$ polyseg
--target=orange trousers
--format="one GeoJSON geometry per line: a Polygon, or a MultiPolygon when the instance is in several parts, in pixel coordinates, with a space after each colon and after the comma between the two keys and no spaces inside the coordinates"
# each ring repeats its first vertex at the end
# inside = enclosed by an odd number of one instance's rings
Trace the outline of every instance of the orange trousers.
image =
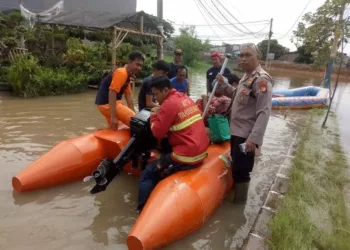
{"type": "MultiPolygon", "coordinates": [[[[128,107],[123,104],[122,101],[118,100],[117,102],[116,100],[116,115],[118,120],[129,127],[130,127],[130,120],[135,114],[135,112],[133,111],[128,107]]],[[[108,126],[110,126],[111,122],[111,118],[109,104],[104,104],[106,105],[98,105],[98,108],[100,112],[106,119],[108,126]]]]}

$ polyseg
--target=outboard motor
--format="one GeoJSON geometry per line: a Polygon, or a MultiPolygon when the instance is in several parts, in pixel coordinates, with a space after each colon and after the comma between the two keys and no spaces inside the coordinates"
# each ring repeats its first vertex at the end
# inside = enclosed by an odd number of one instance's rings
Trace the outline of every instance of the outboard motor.
{"type": "Polygon", "coordinates": [[[152,132],[150,128],[150,115],[151,113],[149,109],[143,109],[130,119],[130,126],[131,138],[127,144],[119,154],[113,161],[105,159],[99,165],[97,169],[93,171],[92,175],[84,179],[85,180],[95,179],[96,184],[90,191],[91,195],[103,191],[105,191],[110,182],[114,179],[114,177],[122,171],[124,166],[132,160],[132,167],[136,168],[139,167],[139,162],[141,159],[141,168],[144,169],[150,157],[152,149],[156,148],[157,140],[153,137],[152,132]]]}

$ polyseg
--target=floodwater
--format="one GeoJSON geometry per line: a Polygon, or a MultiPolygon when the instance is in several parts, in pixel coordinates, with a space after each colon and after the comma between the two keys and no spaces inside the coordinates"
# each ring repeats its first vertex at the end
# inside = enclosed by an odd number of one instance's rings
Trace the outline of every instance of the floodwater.
{"type": "MultiPolygon", "coordinates": [[[[85,184],[81,181],[44,190],[19,194],[12,191],[11,178],[61,140],[88,133],[105,126],[105,121],[94,105],[96,91],[91,90],[82,94],[24,100],[15,98],[3,93],[0,94],[0,164],[1,168],[0,183],[0,249],[24,250],[73,250],[106,249],[123,250],[127,249],[125,242],[128,234],[137,218],[136,209],[138,178],[124,174],[116,178],[105,192],[94,195],[89,194],[92,183],[85,184]]],[[[288,152],[298,126],[303,126],[303,112],[273,112],[267,129],[261,156],[253,170],[247,205],[235,205],[227,198],[201,229],[164,248],[170,250],[180,249],[185,250],[211,250],[238,249],[247,235],[266,196],[280,164],[288,152]]],[[[319,83],[321,79],[281,76],[274,72],[275,88],[287,88],[319,83]]],[[[205,72],[192,74],[192,84],[191,93],[196,100],[205,90],[205,72]]],[[[339,98],[349,106],[350,88],[342,84],[339,98]]],[[[347,107],[338,106],[341,124],[349,124],[349,119],[346,115],[347,107]]],[[[343,139],[350,142],[349,134],[343,139]]]]}
{"type": "Polygon", "coordinates": [[[349,127],[350,123],[350,85],[341,84],[338,88],[335,93],[333,106],[332,110],[333,110],[337,113],[338,121],[340,125],[340,129],[341,139],[342,145],[348,159],[348,163],[350,164],[350,131],[349,127]]]}

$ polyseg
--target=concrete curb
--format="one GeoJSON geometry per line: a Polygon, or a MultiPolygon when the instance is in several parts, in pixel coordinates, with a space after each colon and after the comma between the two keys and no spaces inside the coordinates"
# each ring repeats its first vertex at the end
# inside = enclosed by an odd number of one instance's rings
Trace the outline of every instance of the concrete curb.
{"type": "Polygon", "coordinates": [[[288,191],[289,177],[289,171],[292,165],[292,161],[294,157],[292,155],[294,146],[297,140],[298,133],[296,133],[293,139],[292,143],[284,160],[281,165],[271,186],[263,206],[261,208],[257,216],[249,233],[245,243],[242,249],[247,250],[265,250],[269,249],[268,240],[271,234],[269,230],[268,223],[273,217],[276,211],[283,201],[284,195],[288,191]]]}

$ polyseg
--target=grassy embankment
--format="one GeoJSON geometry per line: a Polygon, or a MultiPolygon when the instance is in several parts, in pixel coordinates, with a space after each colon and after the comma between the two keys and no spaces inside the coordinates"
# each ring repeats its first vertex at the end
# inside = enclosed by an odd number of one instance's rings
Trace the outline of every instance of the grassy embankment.
{"type": "Polygon", "coordinates": [[[305,249],[334,249],[341,250],[350,249],[350,219],[346,208],[346,204],[344,196],[344,185],[348,183],[348,177],[345,172],[348,167],[345,156],[341,148],[337,122],[334,113],[330,116],[327,124],[327,128],[321,129],[320,121],[324,112],[319,110],[313,110],[305,127],[301,132],[301,136],[297,151],[290,172],[290,177],[289,190],[285,197],[282,205],[278,210],[274,218],[270,224],[271,234],[270,242],[271,249],[287,250],[292,249],[300,250],[305,249]]]}

